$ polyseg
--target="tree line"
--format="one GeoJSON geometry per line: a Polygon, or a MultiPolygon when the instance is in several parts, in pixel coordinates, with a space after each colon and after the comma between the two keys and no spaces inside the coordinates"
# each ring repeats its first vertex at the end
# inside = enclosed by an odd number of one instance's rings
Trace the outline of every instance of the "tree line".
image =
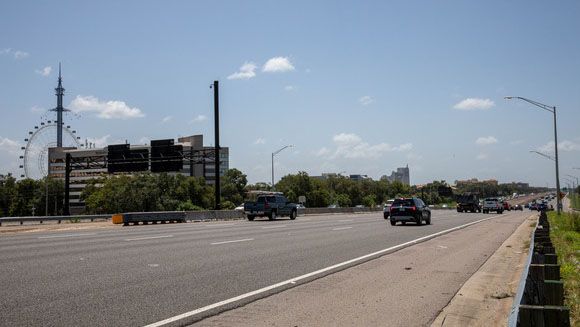
{"type": "MultiPolygon", "coordinates": [[[[420,186],[409,186],[397,181],[393,182],[383,179],[377,181],[369,179],[355,180],[339,175],[324,178],[313,177],[304,172],[286,175],[275,185],[275,190],[271,185],[264,183],[248,184],[246,175],[238,169],[229,169],[221,178],[221,209],[231,209],[249,199],[249,191],[258,190],[283,192],[290,201],[298,202],[301,196],[306,197],[306,207],[325,207],[331,205],[346,207],[361,205],[368,207],[384,204],[388,199],[399,197],[419,196],[428,204],[452,203],[457,195],[469,192],[478,194],[481,198],[491,196],[505,196],[517,193],[544,192],[546,188],[525,188],[518,184],[494,184],[486,182],[461,184],[453,190],[445,181],[436,181],[420,186]]],[[[205,210],[215,208],[214,187],[201,178],[185,176],[180,174],[166,174],[141,173],[130,175],[106,176],[89,181],[80,198],[86,203],[86,213],[95,214],[148,211],[205,210]]],[[[63,180],[51,179],[34,180],[30,179],[17,180],[10,176],[0,181],[0,216],[63,215],[64,185],[63,180]]]]}

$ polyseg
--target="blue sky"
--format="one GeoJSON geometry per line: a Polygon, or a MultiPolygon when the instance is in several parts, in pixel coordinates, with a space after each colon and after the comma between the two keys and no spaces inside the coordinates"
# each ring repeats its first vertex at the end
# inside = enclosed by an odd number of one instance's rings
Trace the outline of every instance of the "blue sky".
{"type": "Polygon", "coordinates": [[[0,12],[0,113],[0,173],[13,172],[18,176],[18,158],[28,133],[54,105],[58,63],[62,61],[66,107],[75,111],[64,118],[80,136],[102,145],[123,142],[140,143],[155,139],[204,133],[206,145],[213,143],[213,96],[209,85],[215,80],[220,80],[221,144],[230,147],[230,165],[245,172],[251,182],[270,181],[270,153],[285,145],[296,146],[277,155],[276,176],[303,171],[315,176],[326,171],[368,175],[376,179],[408,163],[413,184],[443,179],[494,178],[503,182],[524,181],[541,186],[554,185],[553,162],[528,151],[553,151],[552,115],[524,102],[503,100],[506,95],[527,97],[557,107],[561,174],[580,175],[580,145],[580,3],[576,1],[290,1],[125,1],[82,2],[78,1],[15,1],[4,3],[0,12]]]}

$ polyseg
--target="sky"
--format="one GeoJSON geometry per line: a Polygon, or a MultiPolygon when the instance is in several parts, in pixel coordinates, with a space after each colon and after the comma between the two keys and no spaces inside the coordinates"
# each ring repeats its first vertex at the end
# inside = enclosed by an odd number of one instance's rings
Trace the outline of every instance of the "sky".
{"type": "Polygon", "coordinates": [[[230,148],[230,167],[244,171],[250,183],[271,181],[271,153],[289,144],[294,146],[275,155],[275,178],[303,171],[315,176],[324,173],[364,174],[376,179],[408,164],[412,184],[473,178],[528,182],[537,186],[555,186],[554,162],[529,151],[554,155],[553,114],[520,100],[504,100],[504,95],[525,97],[557,108],[560,173],[563,186],[580,173],[580,136],[580,1],[115,1],[7,1],[0,8],[0,174],[21,175],[20,162],[29,132],[42,121],[54,120],[55,94],[59,61],[62,65],[65,107],[71,110],[63,119],[80,138],[101,146],[120,143],[143,144],[149,141],[203,133],[206,145],[213,145],[213,91],[208,87],[217,79],[220,84],[220,144],[230,148]]]}

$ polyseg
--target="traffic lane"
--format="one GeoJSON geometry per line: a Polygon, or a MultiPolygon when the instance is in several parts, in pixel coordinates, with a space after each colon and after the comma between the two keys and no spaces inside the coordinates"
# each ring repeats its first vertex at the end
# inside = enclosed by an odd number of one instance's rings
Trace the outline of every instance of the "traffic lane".
{"type": "MultiPolygon", "coordinates": [[[[242,222],[233,223],[199,224],[159,225],[133,226],[127,229],[105,232],[78,232],[48,233],[32,235],[13,236],[0,242],[0,248],[2,253],[8,254],[8,259],[16,259],[23,251],[27,254],[34,256],[38,247],[44,251],[40,255],[56,254],[69,251],[71,247],[75,248],[87,246],[91,243],[104,243],[108,244],[121,240],[143,240],[170,237],[178,237],[182,235],[198,234],[203,238],[206,233],[208,238],[214,233],[218,232],[224,233],[224,237],[228,237],[228,233],[238,233],[243,236],[246,231],[254,231],[260,234],[267,232],[260,230],[283,228],[293,229],[307,226],[306,228],[314,229],[318,226],[341,224],[347,222],[359,223],[383,221],[382,214],[372,215],[348,215],[342,216],[334,215],[315,219],[291,221],[289,220],[242,222]],[[10,256],[11,252],[15,256],[10,256]]],[[[457,214],[450,212],[441,212],[433,211],[433,220],[437,221],[441,217],[445,219],[457,216],[457,214]]],[[[26,259],[35,259],[31,256],[26,259]]]]}
{"type": "MultiPolygon", "coordinates": [[[[284,234],[279,232],[262,233],[263,239],[251,244],[232,244],[203,249],[212,244],[203,239],[157,239],[143,240],[139,245],[108,249],[78,249],[55,258],[48,256],[35,262],[41,269],[18,268],[20,280],[10,280],[11,285],[26,285],[27,281],[33,280],[38,282],[32,289],[20,288],[7,312],[25,311],[18,317],[27,317],[39,312],[47,313],[41,317],[52,316],[46,310],[56,304],[61,303],[81,314],[69,318],[68,324],[78,324],[87,319],[99,319],[99,312],[108,312],[103,323],[111,323],[111,317],[119,317],[115,324],[123,324],[161,317],[206,304],[219,299],[304,273],[346,258],[355,257],[361,253],[368,253],[370,244],[374,249],[385,244],[385,231],[395,231],[382,220],[360,225],[357,229],[325,235],[318,228],[327,229],[332,226],[320,226],[292,236],[282,241],[284,234]],[[114,300],[122,300],[123,306],[110,307],[114,300]],[[150,300],[151,295],[163,301],[150,300]],[[171,304],[160,308],[158,303],[171,304]],[[64,280],[58,276],[72,276],[64,280]],[[195,297],[191,299],[191,294],[203,294],[195,297]],[[17,294],[25,295],[18,301],[17,294]],[[35,299],[34,303],[29,303],[27,299],[35,299]],[[59,284],[50,282],[59,279],[59,284]],[[225,261],[229,269],[224,269],[225,261]],[[261,267],[257,273],[255,267],[261,267]],[[167,307],[174,308],[171,312],[167,307]]],[[[404,242],[411,229],[400,226],[402,231],[396,233],[404,242]]],[[[387,237],[391,244],[397,243],[397,237],[387,237]]],[[[414,232],[433,226],[423,226],[414,232]]],[[[2,276],[8,276],[3,270],[2,276]]]]}
{"type": "Polygon", "coordinates": [[[325,277],[203,320],[193,326],[220,326],[234,324],[240,326],[308,326],[312,325],[323,326],[351,325],[370,326],[427,326],[465,282],[495,251],[529,215],[529,214],[506,215],[450,233],[325,277]]]}

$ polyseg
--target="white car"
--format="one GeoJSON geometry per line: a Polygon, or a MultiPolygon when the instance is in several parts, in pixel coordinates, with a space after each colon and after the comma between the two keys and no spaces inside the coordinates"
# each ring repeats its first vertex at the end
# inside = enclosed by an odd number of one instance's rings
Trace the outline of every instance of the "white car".
{"type": "Polygon", "coordinates": [[[387,200],[383,207],[383,213],[384,219],[389,219],[390,214],[390,210],[392,205],[395,200],[394,199],[390,199],[388,200],[387,200]]]}
{"type": "Polygon", "coordinates": [[[244,203],[241,204],[233,209],[236,211],[244,211],[244,203]]]}

